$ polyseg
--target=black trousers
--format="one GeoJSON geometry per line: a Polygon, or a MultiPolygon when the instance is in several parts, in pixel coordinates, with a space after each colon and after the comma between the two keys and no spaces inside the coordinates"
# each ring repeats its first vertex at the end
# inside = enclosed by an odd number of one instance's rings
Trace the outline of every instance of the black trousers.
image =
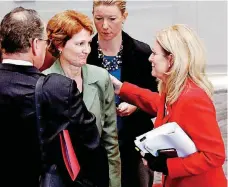
{"type": "Polygon", "coordinates": [[[122,187],[152,187],[153,183],[154,173],[148,168],[143,165],[141,157],[139,152],[136,151],[134,144],[130,143],[125,143],[121,142],[120,145],[121,166],[122,172],[122,187]]]}
{"type": "Polygon", "coordinates": [[[79,154],[77,155],[80,160],[79,161],[81,168],[80,172],[75,181],[72,181],[69,176],[66,169],[65,165],[64,164],[62,169],[64,172],[64,176],[63,174],[65,187],[108,187],[109,185],[109,175],[108,160],[107,153],[104,147],[103,146],[99,146],[99,147],[93,150],[83,151],[83,154],[79,154]]]}

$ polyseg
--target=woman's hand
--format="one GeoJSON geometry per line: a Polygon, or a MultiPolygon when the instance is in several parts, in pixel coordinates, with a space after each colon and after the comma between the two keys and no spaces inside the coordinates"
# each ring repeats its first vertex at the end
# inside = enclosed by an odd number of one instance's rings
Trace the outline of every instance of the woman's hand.
{"type": "Polygon", "coordinates": [[[168,173],[167,162],[167,157],[164,155],[160,155],[156,157],[149,153],[143,154],[141,151],[141,156],[143,157],[142,160],[144,165],[148,167],[152,170],[154,171],[161,172],[165,175],[169,174],[168,173]]]}
{"type": "Polygon", "coordinates": [[[116,78],[110,74],[109,75],[111,80],[114,87],[114,90],[115,94],[119,95],[120,91],[121,88],[123,83],[116,78]]]}
{"type": "Polygon", "coordinates": [[[125,102],[122,102],[122,104],[121,102],[117,108],[117,114],[122,117],[123,116],[128,116],[132,114],[137,108],[136,106],[129,104],[125,102]]]}

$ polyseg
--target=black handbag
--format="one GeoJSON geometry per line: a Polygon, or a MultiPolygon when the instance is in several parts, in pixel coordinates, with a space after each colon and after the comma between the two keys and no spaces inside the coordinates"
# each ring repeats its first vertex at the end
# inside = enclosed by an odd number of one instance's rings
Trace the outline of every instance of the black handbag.
{"type": "Polygon", "coordinates": [[[54,164],[50,166],[45,165],[45,157],[44,144],[45,142],[42,136],[43,130],[44,132],[44,127],[42,122],[41,107],[41,101],[42,87],[44,79],[44,78],[42,75],[38,80],[36,84],[35,91],[35,96],[36,116],[36,120],[38,136],[40,147],[41,154],[42,168],[42,173],[40,177],[40,187],[65,187],[61,178],[58,172],[57,166],[54,164]]]}

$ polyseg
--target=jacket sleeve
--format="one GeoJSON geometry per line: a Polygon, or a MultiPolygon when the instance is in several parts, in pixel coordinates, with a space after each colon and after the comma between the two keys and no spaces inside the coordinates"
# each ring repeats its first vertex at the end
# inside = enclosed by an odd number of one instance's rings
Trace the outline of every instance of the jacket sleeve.
{"type": "Polygon", "coordinates": [[[103,142],[108,155],[109,169],[109,187],[121,187],[121,165],[119,148],[118,144],[117,129],[117,122],[115,102],[113,86],[109,77],[107,73],[107,79],[106,83],[104,107],[105,118],[104,123],[102,135],[102,138],[101,138],[103,142]]]}
{"type": "Polygon", "coordinates": [[[50,74],[46,76],[43,86],[43,95],[44,105],[43,109],[44,113],[48,126],[47,137],[53,136],[57,134],[64,129],[68,129],[72,139],[72,143],[76,142],[85,148],[92,149],[96,148],[99,144],[99,133],[96,124],[95,120],[95,116],[88,111],[83,101],[82,96],[76,86],[76,82],[64,76],[57,74],[50,74]]]}
{"type": "Polygon", "coordinates": [[[150,91],[149,89],[144,89],[132,84],[125,82],[124,82],[122,87],[120,91],[120,97],[124,100],[135,105],[144,111],[152,115],[156,115],[160,101],[160,97],[158,93],[150,91]]]}
{"type": "Polygon", "coordinates": [[[70,134],[75,134],[75,136],[78,136],[83,144],[87,147],[92,149],[95,148],[99,145],[99,140],[100,138],[98,130],[96,124],[96,120],[94,115],[88,111],[83,101],[83,98],[78,89],[77,90],[76,82],[72,80],[72,84],[70,88],[69,97],[68,108],[69,106],[68,114],[69,122],[72,124],[68,126],[68,130],[72,133],[70,134]]]}
{"type": "Polygon", "coordinates": [[[197,175],[208,171],[213,168],[221,167],[225,160],[225,150],[223,142],[218,124],[216,120],[216,114],[215,109],[211,100],[207,97],[197,97],[199,98],[190,99],[186,102],[185,102],[181,108],[180,118],[178,123],[194,142],[198,151],[184,158],[172,158],[167,160],[168,170],[169,176],[172,178],[185,177],[193,175],[197,175]]]}

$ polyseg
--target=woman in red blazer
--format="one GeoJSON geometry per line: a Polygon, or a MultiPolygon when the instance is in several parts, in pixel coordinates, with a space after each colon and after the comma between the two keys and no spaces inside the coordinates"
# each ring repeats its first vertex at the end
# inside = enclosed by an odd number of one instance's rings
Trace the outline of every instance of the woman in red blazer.
{"type": "Polygon", "coordinates": [[[216,118],[216,112],[211,98],[212,94],[212,85],[205,74],[205,56],[204,49],[197,35],[189,28],[185,25],[175,25],[161,31],[157,34],[156,39],[152,53],[149,59],[152,65],[152,75],[158,78],[159,82],[158,88],[159,94],[136,86],[126,82],[122,83],[113,77],[111,77],[114,85],[116,94],[119,94],[122,99],[139,107],[150,114],[158,114],[155,123],[155,128],[169,122],[177,122],[188,135],[192,139],[196,146],[198,151],[184,158],[177,157],[175,158],[166,158],[161,156],[157,157],[146,157],[148,166],[155,171],[161,172],[166,176],[163,182],[166,187],[227,187],[227,181],[222,166],[225,160],[225,150],[223,142],[216,118]]]}

